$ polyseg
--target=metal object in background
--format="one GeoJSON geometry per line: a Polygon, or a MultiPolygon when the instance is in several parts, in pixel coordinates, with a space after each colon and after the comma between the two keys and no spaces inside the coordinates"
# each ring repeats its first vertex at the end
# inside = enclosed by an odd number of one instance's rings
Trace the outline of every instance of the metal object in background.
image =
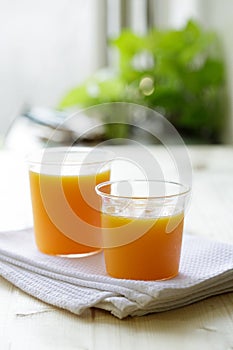
{"type": "Polygon", "coordinates": [[[103,137],[101,128],[95,128],[96,123],[96,119],[88,116],[81,112],[77,112],[77,118],[69,118],[73,115],[70,113],[52,109],[39,107],[35,107],[31,108],[26,108],[15,118],[6,135],[2,146],[7,149],[18,150],[25,150],[49,146],[64,145],[76,143],[85,143],[96,142],[98,139],[103,137]],[[86,130],[90,130],[88,134],[86,130]]]}

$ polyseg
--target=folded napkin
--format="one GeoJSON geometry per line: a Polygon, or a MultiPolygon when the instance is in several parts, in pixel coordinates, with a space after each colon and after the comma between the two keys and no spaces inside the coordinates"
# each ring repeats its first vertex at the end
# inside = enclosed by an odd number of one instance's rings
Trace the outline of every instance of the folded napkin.
{"type": "Polygon", "coordinates": [[[33,233],[32,229],[14,232],[0,232],[0,275],[27,293],[45,302],[70,311],[79,315],[87,308],[94,307],[107,310],[120,319],[129,316],[138,316],[177,308],[217,294],[233,291],[233,245],[222,243],[199,237],[184,235],[180,272],[178,276],[166,281],[137,281],[111,278],[106,273],[102,253],[83,258],[69,258],[49,256],[39,252],[35,246],[33,233]]]}

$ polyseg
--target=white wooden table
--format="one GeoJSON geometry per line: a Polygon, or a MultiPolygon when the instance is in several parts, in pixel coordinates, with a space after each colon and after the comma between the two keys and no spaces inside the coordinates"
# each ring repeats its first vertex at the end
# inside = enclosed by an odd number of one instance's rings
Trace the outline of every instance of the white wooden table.
{"type": "MultiPolygon", "coordinates": [[[[119,320],[108,313],[97,309],[90,310],[81,316],[77,316],[39,301],[27,295],[0,277],[0,350],[47,350],[69,350],[76,349],[80,350],[109,349],[113,350],[126,349],[161,349],[183,349],[228,350],[233,349],[233,293],[216,296],[183,308],[167,312],[154,314],[142,317],[119,320]]],[[[203,235],[218,239],[222,241],[233,243],[233,147],[215,146],[192,146],[189,150],[194,169],[193,178],[193,195],[191,203],[186,219],[186,231],[194,235],[203,235]]],[[[14,169],[21,164],[20,156],[14,157],[13,163],[9,162],[12,156],[1,152],[0,157],[1,164],[0,183],[1,230],[7,225],[22,227],[31,223],[30,208],[28,201],[27,182],[23,176],[25,169],[21,169],[13,176],[14,169]],[[11,206],[9,195],[13,190],[16,200],[11,206]],[[11,207],[11,222],[6,216],[11,207]],[[12,178],[16,179],[13,184],[12,178]]],[[[158,150],[152,147],[153,152],[158,150]]]]}

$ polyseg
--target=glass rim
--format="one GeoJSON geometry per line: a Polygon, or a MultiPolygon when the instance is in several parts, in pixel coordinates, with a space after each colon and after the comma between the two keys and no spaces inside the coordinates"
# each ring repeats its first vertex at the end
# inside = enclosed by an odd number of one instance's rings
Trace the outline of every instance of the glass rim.
{"type": "Polygon", "coordinates": [[[34,151],[30,153],[26,156],[26,160],[29,164],[46,165],[58,165],[64,162],[64,166],[80,166],[84,165],[86,166],[93,165],[104,164],[113,160],[115,156],[115,152],[102,148],[97,148],[82,146],[62,147],[58,147],[54,146],[56,147],[51,147],[39,149],[34,151]],[[85,161],[85,158],[80,159],[68,160],[68,162],[66,158],[66,154],[76,153],[80,155],[87,155],[92,152],[98,153],[99,155],[103,155],[103,158],[103,159],[90,161],[90,160],[85,161]],[[48,159],[43,155],[47,153],[51,155],[54,154],[60,154],[64,153],[64,157],[60,159],[54,160],[48,159]],[[107,154],[109,156],[104,159],[104,158],[107,154]]]}
{"type": "Polygon", "coordinates": [[[127,180],[122,180],[106,181],[95,186],[95,190],[97,194],[101,197],[112,199],[116,199],[117,198],[121,199],[136,200],[144,200],[163,199],[167,199],[171,198],[180,197],[186,195],[191,192],[191,187],[182,184],[177,182],[172,181],[160,180],[153,180],[129,179],[127,180]],[[137,196],[119,195],[109,194],[102,191],[101,192],[101,188],[113,185],[113,184],[122,183],[133,183],[131,182],[138,183],[160,183],[173,185],[178,186],[184,190],[178,193],[166,195],[162,195],[154,196],[156,195],[142,196],[137,196]]]}

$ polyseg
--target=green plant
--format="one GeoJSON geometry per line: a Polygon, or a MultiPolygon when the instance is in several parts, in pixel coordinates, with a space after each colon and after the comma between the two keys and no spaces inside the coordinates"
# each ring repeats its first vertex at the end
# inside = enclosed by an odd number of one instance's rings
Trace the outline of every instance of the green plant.
{"type": "Polygon", "coordinates": [[[221,137],[221,131],[224,121],[226,99],[225,94],[225,81],[224,62],[220,44],[216,33],[204,30],[196,22],[189,20],[185,27],[179,30],[161,30],[153,29],[144,36],[139,36],[128,30],[123,31],[118,38],[110,42],[111,46],[119,52],[119,66],[109,74],[103,75],[101,71],[91,77],[83,84],[69,91],[61,101],[60,107],[65,108],[76,105],[86,107],[107,102],[123,101],[141,104],[159,111],[185,136],[189,136],[210,142],[219,142],[221,137]]]}

